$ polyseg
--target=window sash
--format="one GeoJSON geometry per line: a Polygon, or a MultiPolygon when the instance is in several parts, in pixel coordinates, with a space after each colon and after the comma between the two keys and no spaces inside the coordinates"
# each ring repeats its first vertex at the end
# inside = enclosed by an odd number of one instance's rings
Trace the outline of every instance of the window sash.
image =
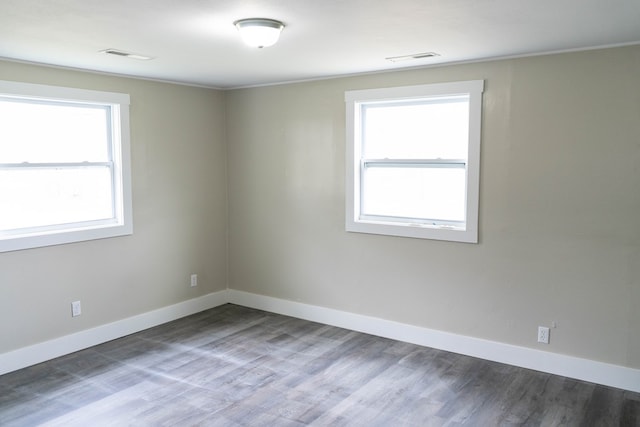
{"type": "MultiPolygon", "coordinates": [[[[424,224],[434,226],[438,226],[451,227],[457,229],[465,227],[465,220],[457,220],[449,218],[440,218],[409,216],[385,215],[366,213],[366,197],[365,199],[367,181],[365,177],[367,168],[396,168],[400,169],[413,168],[436,169],[462,169],[466,171],[466,160],[462,159],[362,159],[360,163],[360,198],[359,219],[364,221],[383,222],[396,222],[414,224],[424,224]]],[[[460,195],[466,200],[466,187],[465,194],[460,195]]],[[[466,202],[464,208],[466,211],[466,202]]]]}
{"type": "Polygon", "coordinates": [[[50,232],[54,230],[62,231],[68,229],[75,229],[115,224],[118,222],[117,213],[117,200],[118,196],[116,187],[115,166],[113,162],[92,162],[70,163],[25,163],[16,164],[0,164],[0,172],[5,171],[18,171],[59,170],[68,171],[80,169],[94,169],[98,170],[105,169],[108,171],[108,184],[110,191],[109,198],[110,212],[108,216],[99,218],[82,220],[76,220],[68,222],[57,222],[53,221],[46,225],[38,225],[36,224],[29,226],[0,229],[0,236],[10,236],[26,234],[26,235],[50,232]]]}
{"type": "Polygon", "coordinates": [[[413,100],[392,100],[372,102],[364,102],[360,104],[360,132],[361,144],[360,151],[363,157],[372,157],[372,154],[387,158],[407,157],[413,159],[436,156],[441,157],[458,156],[463,157],[467,155],[468,137],[469,128],[468,121],[470,99],[468,95],[439,96],[422,98],[413,100]],[[450,126],[447,126],[452,120],[456,120],[455,133],[450,126]],[[388,111],[383,116],[374,114],[377,110],[388,111]],[[408,111],[403,111],[405,107],[413,107],[408,111]],[[456,110],[450,111],[451,106],[455,106],[456,110]],[[428,110],[420,110],[421,106],[428,110]]]}
{"type": "Polygon", "coordinates": [[[16,107],[24,106],[20,114],[14,116],[11,111],[7,111],[8,117],[14,117],[16,123],[8,123],[0,141],[0,157],[12,157],[19,162],[40,163],[51,163],[91,161],[96,162],[113,160],[113,105],[92,102],[49,99],[36,99],[4,95],[0,95],[0,106],[8,106],[14,103],[16,107]],[[24,118],[33,112],[42,122],[42,127],[31,127],[24,122],[24,118]],[[22,150],[18,149],[18,154],[12,151],[11,147],[17,144],[22,144],[22,150]],[[94,127],[81,126],[85,119],[89,121],[94,127]],[[30,107],[48,108],[47,110],[31,111],[30,107]],[[61,125],[72,129],[62,129],[61,125]],[[53,123],[54,119],[60,122],[53,123]]]}

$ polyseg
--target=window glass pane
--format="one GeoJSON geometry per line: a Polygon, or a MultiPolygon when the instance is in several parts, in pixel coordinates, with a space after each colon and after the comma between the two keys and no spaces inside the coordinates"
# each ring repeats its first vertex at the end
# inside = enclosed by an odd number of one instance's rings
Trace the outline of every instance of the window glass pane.
{"type": "Polygon", "coordinates": [[[0,169],[0,230],[9,230],[21,228],[66,224],[74,222],[108,219],[113,218],[111,174],[110,167],[94,167],[61,169],[62,168],[12,168],[0,169]]]}
{"type": "Polygon", "coordinates": [[[110,160],[109,149],[109,123],[110,107],[57,102],[35,102],[31,100],[20,101],[0,98],[0,163],[21,163],[25,162],[36,163],[89,162],[104,162],[110,160]]]}
{"type": "Polygon", "coordinates": [[[364,169],[363,184],[363,199],[362,214],[367,215],[430,219],[434,220],[465,221],[465,168],[419,167],[380,167],[370,166],[364,169]]]}
{"type": "Polygon", "coordinates": [[[434,159],[438,158],[449,159],[466,159],[468,146],[469,96],[460,96],[453,98],[436,98],[419,102],[401,103],[367,104],[363,107],[364,117],[363,140],[363,157],[373,159],[434,159]]]}

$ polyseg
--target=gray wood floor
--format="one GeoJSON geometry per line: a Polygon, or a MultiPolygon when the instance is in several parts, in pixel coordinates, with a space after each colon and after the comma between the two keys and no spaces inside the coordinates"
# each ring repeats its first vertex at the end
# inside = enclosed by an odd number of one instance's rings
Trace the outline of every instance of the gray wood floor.
{"type": "Polygon", "coordinates": [[[640,394],[615,389],[372,336],[315,323],[232,305],[226,305],[0,377],[0,426],[303,426],[640,426],[640,394]]]}

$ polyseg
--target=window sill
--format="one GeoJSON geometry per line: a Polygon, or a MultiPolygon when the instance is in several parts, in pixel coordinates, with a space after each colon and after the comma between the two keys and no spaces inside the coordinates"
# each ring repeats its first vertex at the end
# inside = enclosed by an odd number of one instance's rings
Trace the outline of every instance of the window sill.
{"type": "Polygon", "coordinates": [[[414,223],[396,223],[377,221],[357,221],[348,221],[346,225],[346,231],[360,233],[384,235],[402,237],[448,241],[467,243],[478,243],[477,230],[466,229],[449,225],[438,225],[414,223]]]}

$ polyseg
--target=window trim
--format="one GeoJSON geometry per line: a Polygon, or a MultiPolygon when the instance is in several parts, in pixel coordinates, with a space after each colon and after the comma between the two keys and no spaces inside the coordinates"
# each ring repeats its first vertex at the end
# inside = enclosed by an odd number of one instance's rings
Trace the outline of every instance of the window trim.
{"type": "MultiPolygon", "coordinates": [[[[0,96],[4,97],[31,100],[38,102],[54,102],[59,101],[67,103],[92,104],[100,106],[108,106],[111,113],[110,122],[110,144],[111,166],[113,170],[113,199],[114,219],[79,222],[65,225],[46,226],[23,229],[21,233],[9,232],[0,232],[0,253],[19,250],[129,235],[133,234],[132,207],[129,113],[130,98],[128,94],[7,81],[0,80],[0,96]]],[[[57,164],[41,164],[50,168],[57,164]]],[[[95,165],[94,161],[86,165],[95,165]]]]}
{"type": "MultiPolygon", "coordinates": [[[[480,158],[482,93],[484,89],[484,80],[467,81],[372,89],[345,91],[346,113],[346,216],[345,225],[346,231],[364,233],[471,243],[478,243],[478,223],[480,158]],[[361,153],[362,141],[362,106],[366,104],[393,102],[409,102],[442,96],[455,96],[458,95],[469,95],[469,137],[466,164],[466,191],[465,228],[450,224],[442,223],[438,225],[422,223],[415,221],[403,221],[399,218],[369,217],[361,214],[361,171],[363,166],[361,153]]],[[[415,163],[428,163],[430,159],[410,160],[415,163]]]]}

